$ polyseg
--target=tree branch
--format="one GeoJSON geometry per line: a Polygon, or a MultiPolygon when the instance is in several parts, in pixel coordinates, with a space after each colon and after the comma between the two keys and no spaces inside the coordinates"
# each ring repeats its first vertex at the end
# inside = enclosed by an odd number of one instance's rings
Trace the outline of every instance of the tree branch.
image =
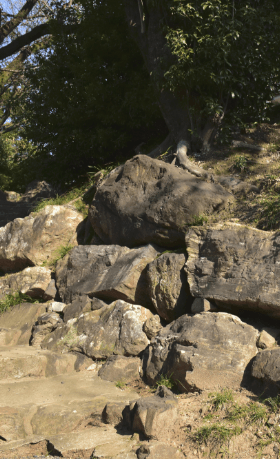
{"type": "Polygon", "coordinates": [[[29,13],[38,1],[39,0],[27,0],[26,2],[16,16],[0,28],[0,45],[8,35],[27,17],[29,13]]]}
{"type": "Polygon", "coordinates": [[[29,32],[17,38],[7,45],[0,49],[0,61],[14,54],[20,50],[20,49],[36,40],[41,37],[50,33],[50,28],[48,23],[44,23],[35,27],[29,32]]]}

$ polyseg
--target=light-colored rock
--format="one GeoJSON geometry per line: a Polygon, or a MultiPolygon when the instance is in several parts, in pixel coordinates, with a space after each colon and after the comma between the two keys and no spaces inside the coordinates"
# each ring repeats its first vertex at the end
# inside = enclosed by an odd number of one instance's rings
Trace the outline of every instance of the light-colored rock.
{"type": "Polygon", "coordinates": [[[28,376],[33,377],[50,377],[59,374],[64,374],[88,367],[91,361],[86,357],[82,355],[66,354],[58,354],[47,351],[38,350],[32,347],[22,346],[14,346],[11,348],[0,347],[0,380],[4,380],[8,379],[17,380],[28,376]]]}
{"type": "Polygon", "coordinates": [[[25,344],[28,345],[32,334],[32,327],[39,316],[46,312],[46,305],[37,303],[34,304],[30,303],[23,303],[16,306],[0,315],[0,345],[21,345],[25,344]]]}
{"type": "Polygon", "coordinates": [[[186,254],[168,253],[164,253],[148,265],[147,270],[147,275],[149,287],[149,295],[153,305],[157,312],[165,321],[170,322],[184,314],[190,312],[191,303],[193,299],[190,294],[186,273],[184,271],[184,267],[186,260],[186,254]]]}
{"type": "Polygon", "coordinates": [[[77,245],[77,227],[83,221],[83,216],[78,212],[69,206],[46,206],[43,210],[36,214],[32,214],[25,218],[18,218],[8,224],[0,229],[0,270],[6,272],[23,269],[29,266],[38,266],[53,259],[57,256],[59,248],[63,246],[77,245]]]}
{"type": "Polygon", "coordinates": [[[29,267],[18,273],[7,275],[7,276],[0,278],[0,298],[8,294],[16,292],[20,292],[29,296],[33,298],[41,298],[45,300],[49,300],[55,298],[56,290],[53,279],[51,279],[51,271],[44,267],[29,267]]]}
{"type": "Polygon", "coordinates": [[[219,390],[225,387],[239,388],[249,361],[257,354],[256,342],[258,333],[256,329],[242,322],[238,317],[225,313],[210,313],[206,312],[192,316],[184,315],[163,329],[156,338],[152,340],[144,360],[144,369],[149,383],[154,385],[161,374],[171,376],[179,391],[183,392],[207,390],[219,390]]]}
{"type": "Polygon", "coordinates": [[[131,420],[131,426],[134,431],[144,435],[147,439],[163,440],[167,441],[173,438],[178,421],[178,401],[171,391],[164,386],[159,386],[154,396],[140,398],[137,401],[130,404],[131,420]]]}
{"type": "Polygon", "coordinates": [[[280,274],[280,233],[263,231],[235,223],[223,223],[208,228],[200,227],[191,227],[186,235],[186,242],[188,257],[186,268],[191,294],[195,297],[207,298],[223,308],[230,307],[232,311],[246,309],[264,313],[274,318],[280,318],[280,285],[278,281],[280,274]]]}
{"type": "Polygon", "coordinates": [[[144,271],[148,263],[155,259],[159,252],[151,245],[133,249],[127,247],[113,246],[106,246],[80,246],[76,247],[70,251],[67,257],[59,262],[56,271],[56,277],[59,294],[63,301],[69,303],[73,302],[78,297],[84,295],[94,296],[104,300],[115,300],[119,299],[144,306],[150,306],[151,302],[148,297],[147,292],[147,280],[144,271]]]}
{"type": "Polygon", "coordinates": [[[141,360],[136,357],[126,357],[118,355],[109,357],[105,363],[101,368],[98,373],[101,378],[106,380],[116,382],[121,381],[125,383],[135,379],[139,378],[139,371],[141,364],[141,360]]]}
{"type": "Polygon", "coordinates": [[[124,165],[117,168],[107,176],[97,191],[89,211],[89,217],[95,232],[107,244],[117,244],[132,247],[143,244],[154,243],[164,247],[178,247],[184,244],[185,227],[193,222],[195,215],[210,214],[225,207],[234,200],[234,196],[218,184],[208,183],[202,179],[196,177],[185,171],[163,162],[144,155],[139,155],[127,161],[124,165]]]}
{"type": "MultiPolygon", "coordinates": [[[[266,330],[262,330],[258,339],[257,343],[258,347],[262,349],[271,348],[275,346],[276,344],[275,337],[267,331],[266,330]]],[[[278,336],[279,334],[279,329],[278,331],[278,336]]]]}
{"type": "Polygon", "coordinates": [[[48,304],[48,312],[54,312],[59,313],[63,312],[63,311],[66,306],[66,304],[65,303],[53,301],[48,304]]]}
{"type": "Polygon", "coordinates": [[[78,432],[74,432],[70,434],[64,434],[48,438],[50,445],[64,457],[71,457],[71,453],[79,451],[88,451],[87,457],[106,458],[110,458],[114,457],[118,454],[126,454],[132,450],[136,446],[136,442],[131,440],[131,435],[118,435],[113,426],[108,425],[105,427],[92,427],[83,431],[78,432]]]}
{"type": "Polygon", "coordinates": [[[195,298],[195,299],[192,304],[191,309],[191,313],[194,314],[200,313],[203,312],[217,312],[218,310],[218,308],[207,300],[203,298],[195,298]]]}
{"type": "Polygon", "coordinates": [[[182,453],[172,446],[165,443],[152,440],[146,443],[143,443],[137,451],[137,459],[174,459],[172,458],[179,459],[183,459],[182,453]]]}
{"type": "Polygon", "coordinates": [[[143,330],[146,334],[149,340],[150,339],[151,339],[157,336],[157,335],[162,328],[161,322],[160,321],[160,317],[156,314],[155,314],[146,321],[143,326],[143,330]]]}
{"type": "Polygon", "coordinates": [[[59,314],[54,312],[50,312],[52,313],[46,313],[41,316],[39,316],[36,322],[33,326],[32,328],[32,332],[31,345],[34,346],[39,346],[45,337],[47,335],[55,329],[61,322],[62,324],[62,320],[59,314]]]}
{"type": "Polygon", "coordinates": [[[152,316],[151,311],[138,305],[133,305],[119,300],[100,309],[83,314],[77,319],[71,319],[64,325],[59,325],[54,332],[50,333],[44,340],[41,346],[46,349],[57,350],[69,349],[79,351],[90,357],[99,359],[108,357],[112,355],[136,356],[144,350],[150,342],[143,330],[143,325],[148,318],[152,316]]]}

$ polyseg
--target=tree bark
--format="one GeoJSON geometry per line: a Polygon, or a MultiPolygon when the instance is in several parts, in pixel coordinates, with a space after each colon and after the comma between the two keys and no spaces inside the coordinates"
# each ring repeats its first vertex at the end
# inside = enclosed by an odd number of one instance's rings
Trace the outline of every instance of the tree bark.
{"type": "Polygon", "coordinates": [[[142,34],[141,20],[139,12],[138,3],[136,0],[125,0],[125,9],[128,23],[133,37],[143,56],[147,69],[154,81],[157,93],[158,101],[162,114],[170,133],[176,142],[182,139],[190,139],[190,123],[187,108],[179,100],[177,96],[170,91],[163,88],[164,78],[164,72],[161,67],[161,62],[166,59],[172,63],[173,58],[166,45],[166,41],[162,32],[161,27],[164,17],[159,7],[151,7],[145,11],[145,30],[142,34]]]}

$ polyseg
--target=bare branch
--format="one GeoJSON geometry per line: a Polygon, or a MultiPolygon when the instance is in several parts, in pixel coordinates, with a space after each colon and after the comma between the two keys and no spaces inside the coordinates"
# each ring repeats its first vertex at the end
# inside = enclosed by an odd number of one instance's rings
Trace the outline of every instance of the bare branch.
{"type": "Polygon", "coordinates": [[[39,0],[27,0],[26,2],[21,9],[16,15],[16,16],[5,24],[0,28],[0,45],[4,40],[21,22],[27,17],[29,13],[38,1],[39,0]]]}

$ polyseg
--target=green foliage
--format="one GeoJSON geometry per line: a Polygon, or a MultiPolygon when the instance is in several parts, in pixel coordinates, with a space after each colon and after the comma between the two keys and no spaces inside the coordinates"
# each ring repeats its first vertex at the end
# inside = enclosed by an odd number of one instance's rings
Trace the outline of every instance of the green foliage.
{"type": "Polygon", "coordinates": [[[279,79],[280,57],[278,51],[278,46],[280,39],[280,3],[276,0],[250,0],[244,3],[233,0],[183,1],[167,0],[168,12],[164,14],[163,28],[169,47],[176,60],[167,59],[161,64],[165,71],[166,87],[176,94],[188,109],[193,137],[200,138],[207,119],[211,119],[218,129],[222,120],[226,123],[262,120],[266,119],[266,110],[273,95],[279,92],[279,79]]]}
{"type": "Polygon", "coordinates": [[[126,382],[125,382],[121,380],[120,380],[115,383],[116,387],[122,389],[126,386],[126,382]]]}
{"type": "Polygon", "coordinates": [[[14,306],[25,302],[33,303],[37,303],[42,302],[38,299],[35,299],[27,295],[20,292],[14,292],[14,293],[6,295],[5,297],[0,300],[0,314],[7,311],[14,306]]]}
{"type": "Polygon", "coordinates": [[[208,220],[207,216],[203,215],[197,215],[193,217],[193,221],[192,222],[189,226],[202,226],[205,222],[206,224],[208,220]]]}
{"type": "Polygon", "coordinates": [[[162,385],[163,386],[167,387],[168,389],[172,389],[174,386],[175,385],[173,380],[172,377],[172,373],[170,376],[162,374],[156,382],[156,386],[158,387],[162,385]]]}
{"type": "Polygon", "coordinates": [[[93,2],[89,0],[81,0],[79,9],[68,9],[62,12],[68,22],[76,23],[75,34],[65,35],[60,27],[54,28],[52,44],[48,50],[38,51],[33,58],[32,65],[26,73],[26,91],[23,97],[19,96],[18,104],[21,108],[15,118],[19,123],[24,122],[25,129],[23,135],[36,146],[36,155],[30,162],[37,167],[37,173],[40,177],[52,182],[64,182],[68,187],[74,181],[83,181],[88,166],[95,166],[132,155],[135,147],[152,133],[157,132],[165,134],[166,128],[161,118],[156,99],[140,53],[133,41],[128,38],[128,28],[122,4],[115,0],[109,0],[102,2],[93,2]]]}
{"type": "Polygon", "coordinates": [[[244,172],[246,170],[248,162],[248,160],[245,155],[241,155],[237,157],[234,162],[234,168],[241,172],[244,172]]]}
{"type": "Polygon", "coordinates": [[[211,393],[208,395],[211,399],[210,403],[211,403],[215,411],[216,411],[222,407],[226,404],[233,401],[233,394],[231,390],[227,389],[224,389],[220,392],[211,393]]]}
{"type": "MultiPolygon", "coordinates": [[[[56,198],[51,198],[40,201],[37,205],[33,210],[33,212],[39,212],[49,205],[63,205],[68,203],[80,197],[82,201],[82,198],[87,189],[91,184],[90,182],[86,182],[85,184],[80,187],[73,187],[62,195],[57,195],[56,198]]],[[[78,210],[82,212],[80,213],[84,213],[84,207],[78,200],[73,203],[77,209],[78,210]],[[80,208],[81,210],[78,209],[80,208]]]]}
{"type": "Polygon", "coordinates": [[[70,245],[67,245],[65,246],[62,245],[55,250],[53,258],[50,260],[43,262],[42,266],[46,266],[54,268],[59,260],[65,257],[74,246],[70,245]]]}

